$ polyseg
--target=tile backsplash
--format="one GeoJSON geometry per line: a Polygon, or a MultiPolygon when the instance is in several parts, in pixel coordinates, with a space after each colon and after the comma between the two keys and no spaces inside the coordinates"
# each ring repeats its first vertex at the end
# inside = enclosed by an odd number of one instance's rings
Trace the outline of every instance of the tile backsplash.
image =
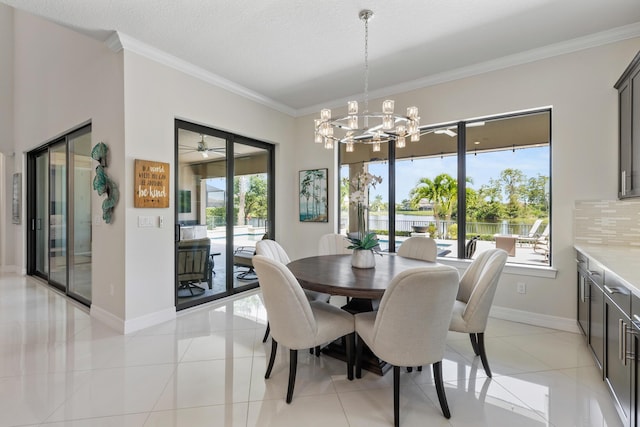
{"type": "Polygon", "coordinates": [[[600,201],[576,201],[574,209],[574,233],[575,243],[590,244],[640,247],[640,201],[598,200],[600,201]]]}

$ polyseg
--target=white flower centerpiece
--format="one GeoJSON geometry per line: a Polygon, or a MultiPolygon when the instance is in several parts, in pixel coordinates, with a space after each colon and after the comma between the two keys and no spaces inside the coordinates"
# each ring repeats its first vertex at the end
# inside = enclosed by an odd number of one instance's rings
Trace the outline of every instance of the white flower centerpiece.
{"type": "Polygon", "coordinates": [[[350,194],[350,203],[356,206],[358,231],[355,237],[347,237],[351,244],[348,248],[353,249],[352,266],[358,268],[373,268],[375,265],[375,259],[374,254],[377,252],[375,248],[378,246],[378,240],[376,234],[367,230],[367,224],[365,220],[365,214],[368,209],[367,201],[370,187],[375,188],[375,185],[382,182],[382,178],[364,170],[352,179],[351,184],[352,190],[350,194]]]}

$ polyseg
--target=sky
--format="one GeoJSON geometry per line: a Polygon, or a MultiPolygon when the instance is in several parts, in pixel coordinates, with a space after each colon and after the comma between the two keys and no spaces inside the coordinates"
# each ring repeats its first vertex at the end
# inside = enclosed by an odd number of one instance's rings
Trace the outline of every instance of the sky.
{"type": "MultiPolygon", "coordinates": [[[[473,183],[467,185],[472,188],[478,189],[484,184],[488,184],[491,177],[497,180],[501,171],[507,168],[520,169],[527,178],[541,175],[550,176],[549,146],[511,150],[467,155],[467,176],[472,177],[473,183]]],[[[452,156],[440,158],[418,159],[396,162],[396,202],[400,202],[404,199],[408,199],[410,190],[415,187],[422,176],[432,179],[440,173],[447,173],[456,179],[457,173],[457,156],[452,156]]],[[[383,178],[383,182],[370,191],[370,199],[375,198],[379,194],[383,196],[383,200],[387,200],[388,190],[388,163],[378,163],[369,166],[370,172],[383,178]]]]}

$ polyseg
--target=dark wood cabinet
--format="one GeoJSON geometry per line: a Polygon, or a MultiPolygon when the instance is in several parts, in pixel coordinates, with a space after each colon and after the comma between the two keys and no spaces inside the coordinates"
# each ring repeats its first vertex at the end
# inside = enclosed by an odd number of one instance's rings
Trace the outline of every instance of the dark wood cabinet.
{"type": "Polygon", "coordinates": [[[630,337],[632,326],[630,319],[630,292],[623,287],[605,285],[604,311],[605,317],[605,367],[604,372],[605,380],[616,403],[616,408],[624,426],[631,426],[631,362],[629,356],[632,344],[630,337]]]}
{"type": "Polygon", "coordinates": [[[605,336],[604,315],[604,298],[602,284],[602,269],[599,265],[582,254],[578,252],[577,257],[578,274],[577,291],[578,295],[577,316],[578,324],[594,357],[596,363],[602,374],[604,359],[604,340],[605,336]]]}
{"type": "Polygon", "coordinates": [[[640,377],[638,366],[640,342],[640,297],[632,294],[630,287],[613,272],[606,270],[595,260],[578,251],[577,256],[577,295],[578,299],[577,312],[577,322],[584,335],[602,376],[611,394],[623,425],[639,427],[638,412],[640,377]]]}
{"type": "Polygon", "coordinates": [[[619,125],[619,159],[618,192],[619,198],[636,197],[640,196],[640,51],[614,86],[618,91],[619,125]]]}

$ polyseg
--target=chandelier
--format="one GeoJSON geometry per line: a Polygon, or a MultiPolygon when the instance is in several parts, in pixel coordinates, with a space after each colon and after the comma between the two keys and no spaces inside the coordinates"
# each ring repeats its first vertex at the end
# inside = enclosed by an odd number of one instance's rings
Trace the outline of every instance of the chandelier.
{"type": "Polygon", "coordinates": [[[393,100],[385,100],[382,104],[382,112],[368,112],[368,79],[369,75],[368,54],[368,24],[373,15],[372,10],[363,10],[359,12],[359,18],[365,23],[364,100],[364,111],[359,112],[359,106],[357,101],[348,101],[347,106],[347,115],[341,117],[331,118],[331,109],[322,109],[320,113],[320,119],[315,119],[315,143],[323,143],[325,148],[333,149],[335,143],[346,143],[346,152],[353,152],[355,143],[372,144],[372,151],[380,151],[380,144],[386,142],[395,142],[397,148],[405,147],[407,137],[413,142],[420,141],[420,133],[418,108],[414,106],[407,108],[406,116],[395,114],[393,100]]]}

